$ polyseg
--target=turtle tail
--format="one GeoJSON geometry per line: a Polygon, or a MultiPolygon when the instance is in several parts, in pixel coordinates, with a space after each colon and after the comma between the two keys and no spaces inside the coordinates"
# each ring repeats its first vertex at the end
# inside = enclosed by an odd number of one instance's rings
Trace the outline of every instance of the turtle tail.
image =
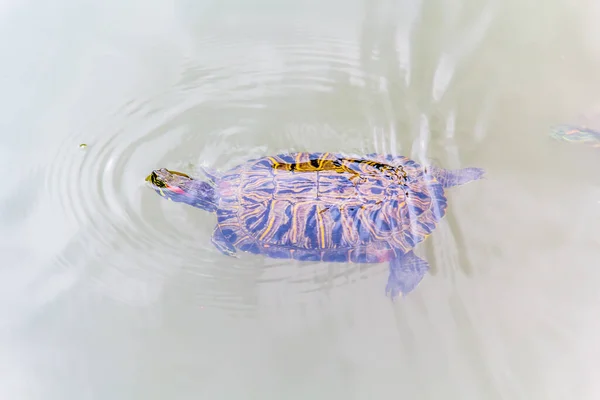
{"type": "Polygon", "coordinates": [[[448,170],[440,168],[435,168],[433,171],[433,175],[437,181],[441,183],[444,188],[447,188],[462,185],[483,178],[485,172],[482,168],[472,167],[468,167],[457,170],[448,170]]]}

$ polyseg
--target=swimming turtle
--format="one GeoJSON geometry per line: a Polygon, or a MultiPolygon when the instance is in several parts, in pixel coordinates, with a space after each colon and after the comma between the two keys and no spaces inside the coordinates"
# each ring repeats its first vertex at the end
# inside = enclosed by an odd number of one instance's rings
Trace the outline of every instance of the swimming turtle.
{"type": "Polygon", "coordinates": [[[595,107],[577,116],[572,123],[559,124],[552,127],[549,135],[555,139],[575,143],[582,143],[594,147],[600,147],[600,105],[596,105],[595,107]]]}
{"type": "Polygon", "coordinates": [[[575,143],[582,143],[594,147],[600,147],[600,131],[584,126],[565,124],[553,126],[549,134],[555,139],[575,143]]]}
{"type": "Polygon", "coordinates": [[[389,273],[386,292],[393,299],[414,289],[422,279],[429,266],[426,261],[414,254],[412,248],[432,233],[438,221],[444,216],[447,205],[445,189],[482,178],[484,171],[479,168],[465,168],[452,171],[433,166],[424,166],[404,156],[384,154],[369,154],[357,157],[334,153],[319,153],[299,152],[265,157],[249,160],[223,173],[206,170],[208,181],[199,180],[182,173],[163,168],[154,170],[146,179],[157,193],[166,199],[187,204],[216,214],[217,223],[212,234],[212,244],[225,255],[235,256],[238,250],[278,258],[308,261],[369,263],[389,262],[389,273]]]}

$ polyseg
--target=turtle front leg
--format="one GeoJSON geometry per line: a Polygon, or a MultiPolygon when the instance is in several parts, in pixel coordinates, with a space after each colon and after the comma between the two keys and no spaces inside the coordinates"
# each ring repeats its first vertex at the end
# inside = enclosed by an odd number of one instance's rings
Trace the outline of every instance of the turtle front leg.
{"type": "Polygon", "coordinates": [[[214,246],[221,252],[225,255],[229,256],[236,257],[236,250],[234,246],[226,239],[218,225],[216,226],[213,232],[211,240],[214,246]]]}
{"type": "Polygon", "coordinates": [[[394,259],[390,261],[390,268],[388,280],[386,287],[386,294],[389,294],[393,301],[399,295],[405,295],[415,289],[429,269],[429,265],[426,261],[414,254],[413,250],[406,253],[400,254],[394,259]]]}

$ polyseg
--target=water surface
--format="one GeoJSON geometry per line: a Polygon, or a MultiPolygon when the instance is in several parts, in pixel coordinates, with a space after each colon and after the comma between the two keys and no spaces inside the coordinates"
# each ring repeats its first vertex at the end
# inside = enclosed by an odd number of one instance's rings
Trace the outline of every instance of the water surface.
{"type": "Polygon", "coordinates": [[[600,366],[598,307],[600,232],[599,152],[595,149],[550,140],[548,130],[551,124],[569,122],[598,101],[600,48],[597,24],[600,8],[592,3],[516,1],[381,1],[275,2],[110,1],[101,2],[62,0],[52,3],[8,2],[0,8],[1,157],[3,188],[0,200],[3,257],[0,280],[0,396],[9,399],[356,399],[401,397],[419,399],[598,399],[600,387],[594,378],[600,366]],[[416,249],[433,267],[416,291],[392,304],[384,294],[388,266],[290,262],[247,255],[235,259],[224,256],[209,243],[216,218],[198,210],[164,201],[145,185],[144,178],[153,168],[166,167],[196,175],[203,166],[226,170],[251,157],[290,151],[392,152],[452,168],[475,166],[487,169],[487,179],[450,190],[448,214],[431,237],[416,249]]]}

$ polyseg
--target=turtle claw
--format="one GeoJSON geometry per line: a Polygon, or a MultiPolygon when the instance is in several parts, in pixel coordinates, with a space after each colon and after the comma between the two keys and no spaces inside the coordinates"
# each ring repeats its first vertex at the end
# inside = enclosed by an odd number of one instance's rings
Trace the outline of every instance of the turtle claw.
{"type": "Polygon", "coordinates": [[[222,248],[218,247],[218,248],[224,255],[229,256],[235,258],[239,258],[239,257],[235,251],[232,251],[226,248],[222,248]]]}
{"type": "Polygon", "coordinates": [[[218,226],[214,229],[211,240],[214,246],[223,254],[231,257],[238,258],[235,247],[226,239],[221,230],[218,226]]]}
{"type": "Polygon", "coordinates": [[[402,297],[402,292],[396,287],[388,282],[385,289],[386,295],[390,297],[391,301],[394,302],[398,297],[402,297]]]}

